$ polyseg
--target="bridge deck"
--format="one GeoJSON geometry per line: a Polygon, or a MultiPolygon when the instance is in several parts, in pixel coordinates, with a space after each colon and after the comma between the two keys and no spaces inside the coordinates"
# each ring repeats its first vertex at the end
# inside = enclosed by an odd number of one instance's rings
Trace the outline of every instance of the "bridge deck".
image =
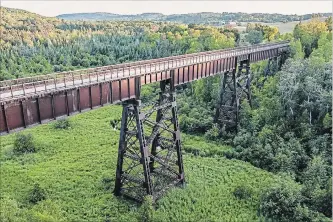
{"type": "Polygon", "coordinates": [[[246,47],[241,47],[198,53],[127,63],[60,73],[56,73],[12,80],[0,81],[0,134],[8,133],[14,130],[28,127],[36,124],[40,124],[62,116],[71,115],[84,110],[92,109],[103,105],[127,100],[131,98],[135,98],[138,88],[138,83],[142,85],[160,81],[171,78],[170,72],[173,71],[174,81],[174,85],[178,85],[193,81],[223,72],[231,71],[236,68],[238,61],[248,60],[251,62],[255,62],[275,57],[285,50],[290,46],[288,41],[274,43],[262,44],[246,47]]]}
{"type": "MultiPolygon", "coordinates": [[[[150,73],[162,72],[168,70],[210,61],[226,58],[235,57],[235,56],[240,57],[259,52],[275,49],[288,45],[287,41],[286,42],[263,44],[247,47],[241,47],[230,49],[218,50],[206,52],[189,54],[185,55],[168,57],[160,59],[147,60],[143,61],[120,64],[88,69],[78,70],[70,72],[57,73],[32,77],[3,81],[0,82],[0,100],[6,101],[23,96],[34,94],[40,92],[61,90],[65,88],[69,88],[76,86],[84,85],[101,81],[108,81],[126,77],[139,76],[150,73]]],[[[256,59],[260,60],[263,58],[258,58],[256,59]]]]}

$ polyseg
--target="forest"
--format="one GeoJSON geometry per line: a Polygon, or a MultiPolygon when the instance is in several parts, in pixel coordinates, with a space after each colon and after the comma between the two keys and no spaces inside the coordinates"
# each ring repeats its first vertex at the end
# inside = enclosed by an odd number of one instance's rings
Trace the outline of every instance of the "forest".
{"type": "MultiPolygon", "coordinates": [[[[188,24],[200,24],[209,25],[220,26],[229,22],[262,22],[266,23],[283,22],[287,22],[305,20],[311,19],[315,14],[293,15],[287,15],[275,13],[274,14],[262,13],[245,13],[237,12],[239,13],[225,12],[221,13],[203,12],[199,13],[179,14],[166,15],[159,13],[146,13],[134,15],[124,15],[109,13],[104,13],[83,13],[63,14],[56,17],[58,18],[68,20],[75,20],[98,21],[104,20],[115,21],[131,21],[142,20],[157,21],[174,22],[188,24]]],[[[330,16],[330,13],[322,13],[321,16],[330,16]]]]}
{"type": "MultiPolygon", "coordinates": [[[[332,59],[332,17],[324,21],[313,15],[310,22],[297,24],[292,33],[280,34],[278,29],[267,25],[249,23],[244,34],[231,28],[209,26],[200,24],[183,24],[160,21],[68,21],[56,18],[49,18],[21,10],[2,7],[0,54],[0,80],[4,80],[49,73],[204,51],[282,40],[290,40],[291,44],[289,57],[281,67],[269,66],[267,61],[251,64],[252,108],[245,99],[241,103],[240,120],[236,131],[227,131],[214,122],[214,116],[221,86],[221,75],[186,84],[177,88],[177,100],[184,151],[185,170],[188,174],[188,187],[172,190],[154,206],[149,199],[141,205],[118,199],[112,195],[118,144],[119,130],[113,131],[109,125],[111,119],[121,120],[121,106],[110,106],[73,116],[62,122],[58,121],[1,137],[1,204],[0,221],[222,221],[331,221],[332,213],[332,59]]],[[[158,85],[149,85],[142,88],[142,102],[148,102],[155,99],[158,85]]]]}

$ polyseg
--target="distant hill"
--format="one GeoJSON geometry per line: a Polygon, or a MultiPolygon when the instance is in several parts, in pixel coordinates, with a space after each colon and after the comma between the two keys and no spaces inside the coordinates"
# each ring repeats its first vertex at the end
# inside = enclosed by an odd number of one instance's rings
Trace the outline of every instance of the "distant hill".
{"type": "Polygon", "coordinates": [[[135,15],[125,15],[110,13],[101,12],[97,12],[95,13],[84,13],[64,14],[58,15],[57,17],[61,19],[70,20],[87,20],[91,21],[91,20],[95,21],[104,20],[111,20],[116,21],[123,20],[121,21],[141,20],[163,20],[163,19],[165,15],[164,15],[160,13],[146,13],[135,15]]]}
{"type": "MultiPolygon", "coordinates": [[[[142,20],[167,21],[174,22],[178,22],[187,24],[192,23],[201,24],[218,25],[222,25],[231,21],[244,22],[263,22],[267,23],[282,22],[289,22],[293,21],[306,20],[311,18],[315,14],[295,15],[291,15],[260,13],[231,13],[225,12],[221,13],[203,12],[199,13],[179,14],[166,15],[159,13],[147,13],[131,15],[116,14],[112,13],[100,12],[94,13],[84,13],[62,14],[57,16],[57,18],[68,20],[111,20],[116,21],[123,20],[121,21],[142,20]]],[[[323,13],[322,16],[326,17],[332,15],[329,13],[323,13]]]]}

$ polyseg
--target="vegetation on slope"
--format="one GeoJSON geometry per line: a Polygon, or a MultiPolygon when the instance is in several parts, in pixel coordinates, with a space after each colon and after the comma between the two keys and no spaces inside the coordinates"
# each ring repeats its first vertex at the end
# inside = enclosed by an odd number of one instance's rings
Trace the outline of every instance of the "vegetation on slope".
{"type": "Polygon", "coordinates": [[[3,36],[0,54],[1,68],[0,80],[18,78],[26,76],[84,68],[100,66],[132,61],[164,57],[174,55],[233,47],[238,38],[237,30],[197,26],[178,25],[162,23],[144,22],[63,22],[58,19],[51,19],[50,23],[45,17],[19,10],[14,11],[1,7],[4,19],[1,25],[3,36]]]}
{"type": "MultiPolygon", "coordinates": [[[[1,213],[1,221],[128,221],[141,221],[141,212],[139,206],[121,198],[116,198],[113,194],[119,135],[119,131],[111,128],[109,124],[112,119],[121,119],[121,106],[109,106],[68,118],[71,125],[70,129],[55,129],[56,122],[25,130],[22,134],[32,134],[37,151],[35,153],[19,154],[13,153],[15,134],[8,135],[1,138],[1,173],[2,177],[1,198],[1,206],[5,206],[1,213]],[[34,199],[39,201],[31,202],[31,192],[35,192],[34,199]],[[36,194],[43,193],[45,197],[39,198],[36,194]],[[39,186],[40,192],[36,191],[35,184],[39,186]]],[[[154,221],[221,221],[254,221],[258,220],[257,210],[261,193],[272,185],[279,183],[288,183],[293,184],[292,180],[279,177],[254,167],[247,163],[235,160],[229,160],[220,155],[213,156],[204,154],[208,147],[214,147],[220,151],[231,148],[205,142],[203,138],[183,135],[183,144],[185,151],[190,147],[202,151],[201,155],[189,152],[184,155],[187,184],[185,189],[177,188],[172,190],[158,202],[157,209],[154,215],[154,221]],[[245,197],[234,195],[235,190],[244,187],[250,194],[245,197]]]]}

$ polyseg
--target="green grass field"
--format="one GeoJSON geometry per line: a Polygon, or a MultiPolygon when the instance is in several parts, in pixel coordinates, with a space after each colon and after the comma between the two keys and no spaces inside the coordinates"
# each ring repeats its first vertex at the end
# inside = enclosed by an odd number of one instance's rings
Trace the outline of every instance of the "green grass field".
{"type": "MultiPolygon", "coordinates": [[[[75,221],[79,222],[88,221],[94,222],[101,221],[140,221],[139,207],[134,203],[114,196],[112,192],[114,184],[119,132],[112,129],[109,123],[111,119],[121,119],[121,106],[107,106],[99,109],[69,117],[71,128],[63,130],[54,128],[54,122],[28,129],[21,133],[31,133],[38,149],[36,153],[18,155],[13,153],[13,142],[16,134],[8,135],[1,137],[1,206],[5,206],[2,210],[0,221],[15,221],[19,222],[30,221],[75,221]],[[47,198],[35,204],[28,203],[27,197],[35,182],[47,191],[47,198]]],[[[293,183],[273,174],[254,167],[248,163],[236,160],[229,160],[222,156],[222,152],[231,148],[205,142],[203,138],[196,136],[182,135],[184,150],[192,152],[183,154],[187,184],[185,188],[174,188],[158,201],[155,215],[157,221],[259,221],[258,215],[259,195],[267,188],[277,183],[293,183]],[[238,186],[243,186],[252,191],[252,195],[246,199],[238,199],[233,193],[238,186]],[[199,155],[192,154],[194,149],[200,151],[199,155]]]]}
{"type": "MultiPolygon", "coordinates": [[[[280,33],[283,34],[288,33],[292,33],[295,27],[299,22],[300,21],[294,21],[290,22],[283,23],[283,22],[270,23],[266,23],[258,22],[259,23],[264,25],[273,26],[271,27],[276,27],[278,28],[280,33]]],[[[245,31],[246,31],[246,27],[247,23],[240,23],[243,25],[234,27],[240,31],[240,32],[245,31]]],[[[322,21],[323,21],[327,18],[323,17],[319,19],[322,21]]],[[[306,23],[312,20],[305,20],[301,22],[303,22],[306,23]]],[[[257,23],[255,22],[248,22],[251,23],[257,23]]]]}

